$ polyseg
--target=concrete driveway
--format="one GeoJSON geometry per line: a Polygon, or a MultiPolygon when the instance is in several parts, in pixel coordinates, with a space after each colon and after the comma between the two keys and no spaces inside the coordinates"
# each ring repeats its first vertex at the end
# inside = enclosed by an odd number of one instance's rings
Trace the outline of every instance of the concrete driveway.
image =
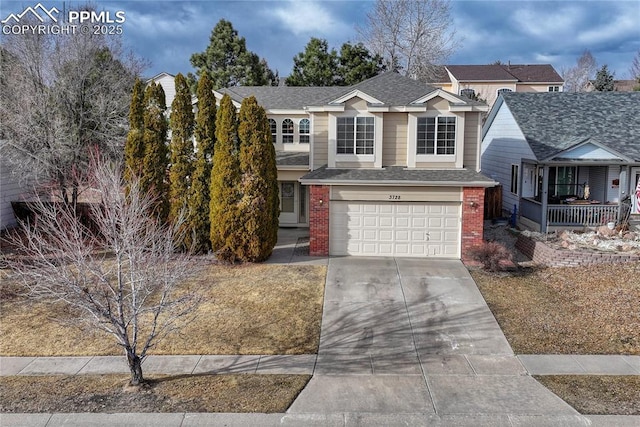
{"type": "MultiPolygon", "coordinates": [[[[299,415],[308,414],[358,414],[360,421],[401,423],[448,418],[454,424],[469,416],[490,415],[492,424],[502,417],[507,421],[514,416],[576,416],[577,412],[530,377],[513,353],[502,332],[464,265],[459,260],[442,260],[344,257],[329,259],[320,345],[314,376],[288,412],[299,415]]],[[[332,425],[329,418],[322,421],[332,425]]]]}

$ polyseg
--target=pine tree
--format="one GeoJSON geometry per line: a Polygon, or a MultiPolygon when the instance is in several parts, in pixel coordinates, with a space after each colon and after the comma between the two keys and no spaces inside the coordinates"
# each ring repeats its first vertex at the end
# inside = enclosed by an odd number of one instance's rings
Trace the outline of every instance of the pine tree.
{"type": "Polygon", "coordinates": [[[210,219],[211,225],[210,236],[212,249],[220,260],[230,262],[235,261],[235,249],[237,245],[237,235],[235,231],[239,225],[238,210],[240,173],[237,152],[237,118],[235,108],[229,95],[223,95],[216,117],[216,140],[210,186],[210,219]]]}
{"type": "Polygon", "coordinates": [[[215,134],[216,106],[212,83],[206,71],[201,75],[197,88],[198,107],[195,126],[195,136],[197,149],[196,158],[188,202],[188,210],[186,222],[188,232],[185,237],[185,244],[197,253],[206,252],[211,248],[210,237],[210,221],[209,214],[210,192],[210,185],[212,162],[214,156],[215,134]]]}
{"type": "Polygon", "coordinates": [[[241,196],[238,215],[241,220],[237,230],[238,236],[238,245],[236,249],[236,257],[243,261],[254,262],[266,260],[272,252],[277,240],[279,206],[276,163],[274,146],[271,142],[271,134],[267,117],[264,109],[257,104],[256,98],[252,96],[243,100],[239,115],[238,135],[240,142],[239,158],[242,177],[240,187],[241,196]]]}
{"type": "Polygon", "coordinates": [[[594,87],[596,91],[604,92],[609,91],[614,91],[614,74],[610,73],[606,64],[597,71],[596,76],[594,87]]]}
{"type": "Polygon", "coordinates": [[[125,169],[124,173],[125,179],[128,183],[133,178],[133,174],[139,176],[142,171],[143,160],[145,152],[143,139],[144,135],[144,84],[140,79],[136,79],[133,87],[129,115],[129,130],[125,144],[125,169]]]}
{"type": "Polygon", "coordinates": [[[187,207],[190,183],[193,172],[193,144],[192,140],[194,124],[194,117],[190,91],[187,81],[181,73],[175,76],[176,95],[172,103],[170,118],[171,132],[169,182],[169,220],[174,221],[184,214],[187,207]]]}
{"type": "Polygon", "coordinates": [[[166,174],[168,163],[168,152],[166,143],[168,127],[165,115],[166,107],[165,94],[161,85],[152,82],[146,89],[145,93],[144,130],[144,136],[145,156],[143,160],[143,168],[140,181],[142,191],[151,191],[156,198],[156,207],[155,211],[161,221],[166,221],[168,213],[166,174]]]}

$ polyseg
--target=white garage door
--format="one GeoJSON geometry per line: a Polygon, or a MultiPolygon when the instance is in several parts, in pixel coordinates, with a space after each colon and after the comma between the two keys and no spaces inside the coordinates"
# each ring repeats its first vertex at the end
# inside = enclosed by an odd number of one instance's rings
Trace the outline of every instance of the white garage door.
{"type": "Polygon", "coordinates": [[[425,202],[405,203],[361,202],[331,201],[330,210],[330,255],[395,256],[418,257],[437,257],[460,258],[460,203],[429,203],[425,202]]]}

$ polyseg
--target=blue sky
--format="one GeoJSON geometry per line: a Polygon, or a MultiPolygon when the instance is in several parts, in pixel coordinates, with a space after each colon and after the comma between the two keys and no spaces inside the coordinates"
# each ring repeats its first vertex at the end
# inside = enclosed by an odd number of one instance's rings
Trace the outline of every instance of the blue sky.
{"type": "MultiPolygon", "coordinates": [[[[208,44],[211,30],[221,18],[231,21],[235,28],[246,40],[248,48],[267,60],[271,68],[278,71],[281,77],[288,75],[292,68],[294,55],[303,50],[311,37],[325,38],[336,50],[346,41],[359,42],[355,25],[364,25],[366,13],[373,7],[373,0],[304,0],[166,1],[93,1],[100,9],[125,12],[126,20],[122,25],[125,44],[140,56],[152,62],[145,74],[151,76],[163,71],[175,74],[193,71],[189,59],[192,53],[203,51],[208,44]]],[[[640,0],[626,1],[519,1],[451,0],[452,16],[457,34],[460,39],[460,47],[447,63],[454,64],[487,64],[499,60],[514,63],[551,63],[558,72],[573,65],[585,49],[590,49],[599,65],[607,64],[617,78],[627,78],[632,59],[640,47],[640,0]]],[[[61,7],[62,1],[37,0],[29,1],[1,0],[0,19],[41,2],[46,7],[61,7]]],[[[66,1],[67,6],[79,3],[66,1]]]]}

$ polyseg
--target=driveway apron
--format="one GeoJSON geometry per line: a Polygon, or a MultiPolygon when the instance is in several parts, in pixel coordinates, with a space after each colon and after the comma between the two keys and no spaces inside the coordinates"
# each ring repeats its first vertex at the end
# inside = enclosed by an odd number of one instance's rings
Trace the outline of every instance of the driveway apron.
{"type": "Polygon", "coordinates": [[[289,409],[289,414],[338,414],[363,413],[389,416],[403,414],[429,418],[485,414],[502,416],[555,415],[576,416],[577,412],[530,377],[512,351],[501,330],[464,265],[459,260],[342,257],[329,259],[320,342],[314,377],[289,409]]]}

